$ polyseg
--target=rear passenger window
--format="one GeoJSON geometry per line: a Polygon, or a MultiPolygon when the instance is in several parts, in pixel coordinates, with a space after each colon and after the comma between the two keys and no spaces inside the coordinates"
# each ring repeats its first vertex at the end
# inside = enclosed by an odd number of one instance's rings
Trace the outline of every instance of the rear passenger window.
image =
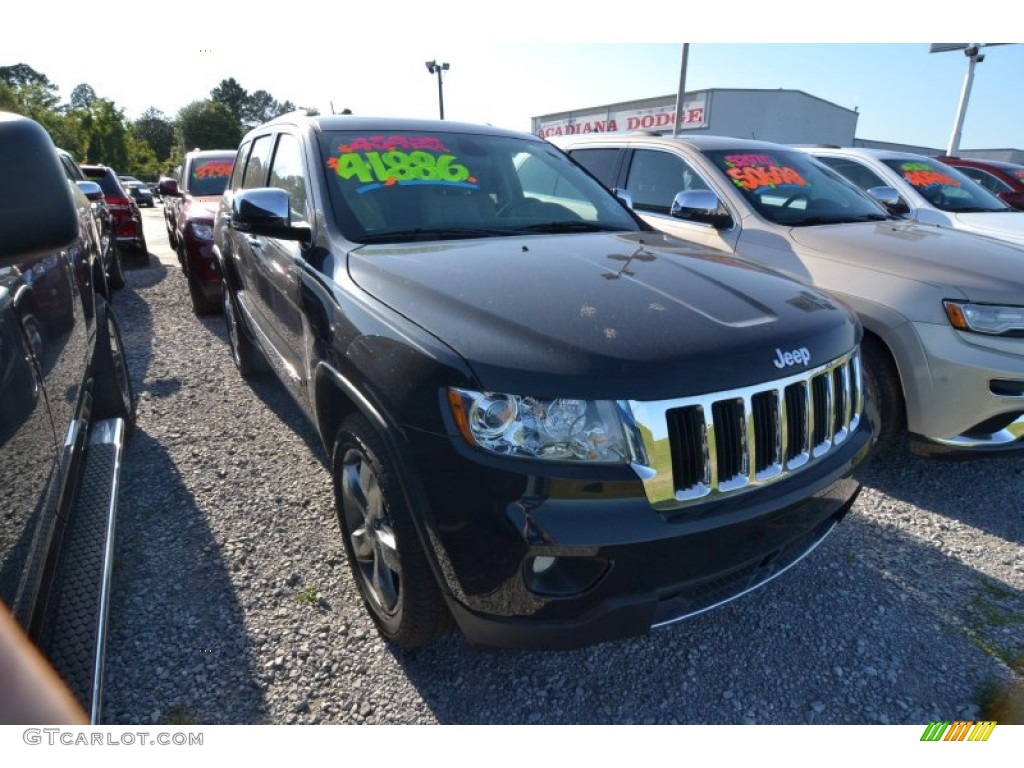
{"type": "Polygon", "coordinates": [[[603,184],[609,188],[614,187],[616,182],[616,165],[620,150],[612,148],[575,149],[569,153],[572,158],[585,168],[603,184]]]}
{"type": "Polygon", "coordinates": [[[819,156],[817,159],[837,172],[861,189],[866,191],[873,188],[891,185],[872,170],[860,163],[843,158],[839,158],[819,156]]]}
{"type": "Polygon", "coordinates": [[[242,183],[242,189],[248,189],[266,186],[266,173],[272,148],[272,135],[258,137],[253,143],[252,150],[246,163],[242,183]]]}

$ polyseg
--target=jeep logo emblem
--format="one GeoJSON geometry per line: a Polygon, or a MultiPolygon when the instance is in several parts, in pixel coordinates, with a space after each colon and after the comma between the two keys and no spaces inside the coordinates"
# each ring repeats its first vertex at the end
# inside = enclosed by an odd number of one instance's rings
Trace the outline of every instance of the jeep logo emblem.
{"type": "Polygon", "coordinates": [[[806,365],[810,362],[811,356],[809,350],[805,347],[785,352],[780,349],[775,350],[777,357],[773,362],[775,366],[780,369],[798,364],[806,365]]]}

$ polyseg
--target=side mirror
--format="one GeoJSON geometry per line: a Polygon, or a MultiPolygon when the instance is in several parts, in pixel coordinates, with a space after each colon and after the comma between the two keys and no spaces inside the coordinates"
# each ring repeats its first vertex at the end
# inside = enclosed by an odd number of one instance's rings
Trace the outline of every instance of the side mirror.
{"type": "Polygon", "coordinates": [[[0,112],[0,165],[3,169],[0,179],[0,267],[12,265],[38,254],[61,250],[78,238],[79,220],[71,186],[60,162],[56,148],[48,133],[35,121],[12,113],[0,112]]]}
{"type": "Polygon", "coordinates": [[[308,226],[292,226],[291,220],[290,198],[286,191],[276,188],[255,188],[241,192],[234,196],[231,204],[230,225],[235,230],[247,234],[264,236],[279,239],[294,240],[309,243],[312,235],[308,226]]]}
{"type": "Polygon", "coordinates": [[[633,198],[630,191],[620,188],[616,188],[613,190],[615,195],[625,206],[631,210],[633,209],[633,198]]]}
{"type": "Polygon", "coordinates": [[[674,218],[707,224],[717,229],[722,229],[732,225],[732,218],[724,209],[716,193],[710,190],[692,190],[679,192],[673,200],[669,213],[674,218]]]}
{"type": "Polygon", "coordinates": [[[157,188],[161,196],[181,196],[177,181],[172,179],[166,179],[159,182],[157,188]]]}
{"type": "Polygon", "coordinates": [[[889,212],[898,215],[906,215],[910,210],[908,205],[900,196],[898,192],[895,188],[886,186],[868,188],[867,193],[878,202],[882,204],[889,212]]]}

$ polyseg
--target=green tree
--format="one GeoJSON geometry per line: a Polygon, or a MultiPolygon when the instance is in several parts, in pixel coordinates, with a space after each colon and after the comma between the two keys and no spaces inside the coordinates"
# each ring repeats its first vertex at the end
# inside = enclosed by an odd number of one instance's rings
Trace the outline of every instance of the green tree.
{"type": "Polygon", "coordinates": [[[210,99],[225,106],[239,124],[243,124],[250,98],[248,92],[233,78],[228,78],[221,81],[210,93],[210,99]]]}
{"type": "Polygon", "coordinates": [[[203,149],[229,149],[237,147],[241,138],[241,128],[233,115],[222,103],[211,100],[194,101],[180,110],[177,117],[177,123],[183,146],[186,151],[196,148],[203,149]]]}
{"type": "Polygon", "coordinates": [[[147,141],[136,137],[130,129],[126,136],[127,165],[124,172],[142,179],[156,180],[161,172],[161,162],[147,141]]]}
{"type": "Polygon", "coordinates": [[[243,124],[246,129],[251,129],[280,115],[295,109],[295,105],[291,101],[279,102],[273,98],[271,94],[264,90],[258,90],[250,94],[243,116],[243,124]]]}
{"type": "Polygon", "coordinates": [[[159,110],[154,107],[150,107],[131,125],[131,132],[137,139],[147,142],[160,163],[167,161],[173,150],[175,142],[174,123],[159,110]]]}
{"type": "Polygon", "coordinates": [[[83,109],[88,110],[94,105],[98,98],[94,89],[89,84],[81,83],[72,90],[70,98],[70,107],[73,109],[83,109]]]}
{"type": "Polygon", "coordinates": [[[103,163],[122,172],[128,163],[127,130],[122,110],[118,109],[114,103],[108,99],[98,98],[89,110],[74,110],[69,114],[78,116],[85,135],[86,146],[85,153],[86,161],[90,163],[103,163]]]}

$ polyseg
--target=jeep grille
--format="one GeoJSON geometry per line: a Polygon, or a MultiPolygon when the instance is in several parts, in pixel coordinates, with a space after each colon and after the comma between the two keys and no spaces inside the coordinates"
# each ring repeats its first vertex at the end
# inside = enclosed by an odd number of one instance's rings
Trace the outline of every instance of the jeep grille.
{"type": "Polygon", "coordinates": [[[709,498],[743,492],[787,477],[823,457],[845,441],[858,426],[863,406],[860,356],[856,351],[824,365],[792,376],[741,389],[657,402],[628,401],[628,406],[639,429],[634,442],[642,459],[632,465],[643,481],[647,498],[656,509],[674,509],[709,498]]]}

